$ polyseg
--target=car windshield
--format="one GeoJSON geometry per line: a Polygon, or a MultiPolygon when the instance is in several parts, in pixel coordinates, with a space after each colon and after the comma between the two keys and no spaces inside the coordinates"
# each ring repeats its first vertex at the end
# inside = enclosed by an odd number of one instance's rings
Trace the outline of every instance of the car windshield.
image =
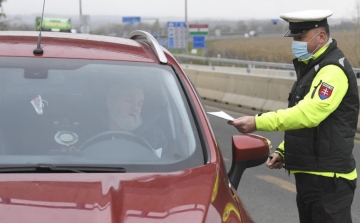
{"type": "Polygon", "coordinates": [[[19,165],[44,163],[54,165],[70,165],[77,164],[96,165],[107,164],[121,165],[129,171],[164,171],[179,170],[204,164],[204,154],[194,118],[190,112],[189,103],[174,71],[168,66],[145,63],[43,58],[12,58],[1,58],[0,67],[0,165],[19,165]]]}

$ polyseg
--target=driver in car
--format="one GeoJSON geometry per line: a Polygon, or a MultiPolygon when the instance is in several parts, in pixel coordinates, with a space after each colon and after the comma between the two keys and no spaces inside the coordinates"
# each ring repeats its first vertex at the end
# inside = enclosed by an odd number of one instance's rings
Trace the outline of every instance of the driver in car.
{"type": "Polygon", "coordinates": [[[122,86],[118,84],[110,87],[107,95],[106,102],[109,114],[109,129],[116,130],[131,131],[139,127],[142,123],[142,119],[141,115],[142,107],[144,103],[144,94],[141,88],[134,85],[132,86],[122,86]]]}
{"type": "MultiPolygon", "coordinates": [[[[165,135],[161,129],[157,125],[153,124],[145,129],[140,128],[147,126],[145,125],[142,126],[143,122],[141,114],[144,102],[146,99],[141,85],[134,83],[122,83],[120,84],[113,84],[108,91],[106,99],[106,104],[108,111],[108,129],[111,131],[122,131],[133,132],[135,135],[138,134],[146,140],[150,144],[154,151],[157,156],[161,158],[164,149],[167,143],[165,135]]],[[[113,138],[117,138],[114,135],[113,138]]]]}

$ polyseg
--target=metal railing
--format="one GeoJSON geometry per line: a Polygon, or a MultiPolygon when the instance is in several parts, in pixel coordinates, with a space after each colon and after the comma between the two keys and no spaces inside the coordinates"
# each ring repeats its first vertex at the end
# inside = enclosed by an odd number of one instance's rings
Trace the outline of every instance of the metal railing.
{"type": "MultiPolygon", "coordinates": [[[[209,65],[211,62],[211,65],[222,66],[229,66],[240,65],[245,67],[258,68],[280,69],[287,70],[294,70],[293,64],[281,63],[268,62],[252,61],[243,60],[231,59],[221,58],[207,57],[203,57],[181,54],[174,54],[173,56],[181,63],[187,63],[204,64],[209,65]]],[[[357,78],[360,78],[360,68],[353,68],[354,71],[357,76],[357,78]]]]}

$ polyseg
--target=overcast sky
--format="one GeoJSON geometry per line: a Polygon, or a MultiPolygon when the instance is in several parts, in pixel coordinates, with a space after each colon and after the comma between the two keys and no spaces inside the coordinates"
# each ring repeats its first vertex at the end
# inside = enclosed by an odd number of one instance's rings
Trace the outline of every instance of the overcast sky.
{"type": "MultiPolygon", "coordinates": [[[[328,9],[333,11],[333,18],[353,18],[355,15],[355,10],[356,2],[360,2],[360,0],[187,0],[187,9],[188,20],[199,19],[229,19],[233,20],[244,19],[264,19],[279,18],[280,14],[288,12],[311,9],[328,9]]],[[[82,11],[83,15],[104,15],[131,16],[138,16],[144,18],[153,18],[172,17],[185,18],[185,0],[81,0],[82,4],[82,11]]],[[[41,14],[43,4],[43,0],[7,0],[3,4],[4,12],[9,15],[41,14]]],[[[45,7],[45,14],[68,15],[78,15],[80,11],[79,5],[80,0],[46,0],[45,7]]]]}

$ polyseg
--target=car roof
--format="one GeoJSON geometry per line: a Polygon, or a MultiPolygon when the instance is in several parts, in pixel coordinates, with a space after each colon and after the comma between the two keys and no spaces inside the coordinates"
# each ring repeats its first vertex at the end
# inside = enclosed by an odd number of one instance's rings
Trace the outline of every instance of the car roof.
{"type": "Polygon", "coordinates": [[[146,32],[142,31],[135,31],[130,34],[128,38],[124,38],[86,34],[80,34],[56,32],[41,32],[41,41],[40,45],[44,53],[40,55],[34,54],[34,50],[37,46],[40,31],[0,31],[0,56],[30,57],[62,58],[85,59],[110,60],[158,63],[166,64],[168,52],[165,48],[161,47],[153,36],[146,32]]]}

